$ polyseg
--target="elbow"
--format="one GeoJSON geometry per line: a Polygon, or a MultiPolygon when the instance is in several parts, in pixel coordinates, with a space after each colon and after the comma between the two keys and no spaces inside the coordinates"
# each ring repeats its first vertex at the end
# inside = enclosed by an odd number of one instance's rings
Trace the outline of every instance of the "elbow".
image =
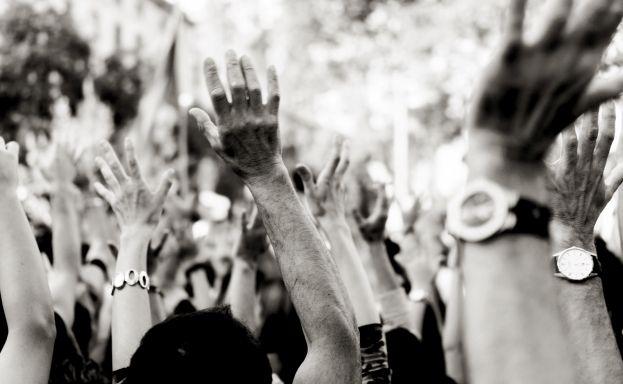
{"type": "MultiPolygon", "coordinates": [[[[21,338],[31,340],[37,343],[41,343],[42,342],[53,346],[56,336],[56,328],[54,314],[50,309],[49,313],[32,314],[28,320],[16,327],[15,332],[19,334],[21,338]]],[[[11,328],[9,332],[13,331],[11,328]]]]}

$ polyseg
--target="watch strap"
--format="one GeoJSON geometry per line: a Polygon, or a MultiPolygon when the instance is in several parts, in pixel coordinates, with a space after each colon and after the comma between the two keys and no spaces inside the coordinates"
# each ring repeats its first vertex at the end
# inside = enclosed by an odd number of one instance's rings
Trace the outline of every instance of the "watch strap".
{"type": "Polygon", "coordinates": [[[514,216],[514,225],[499,232],[499,234],[525,234],[534,235],[543,238],[549,238],[549,226],[551,215],[550,209],[525,198],[519,198],[516,205],[509,209],[509,213],[514,216]]]}

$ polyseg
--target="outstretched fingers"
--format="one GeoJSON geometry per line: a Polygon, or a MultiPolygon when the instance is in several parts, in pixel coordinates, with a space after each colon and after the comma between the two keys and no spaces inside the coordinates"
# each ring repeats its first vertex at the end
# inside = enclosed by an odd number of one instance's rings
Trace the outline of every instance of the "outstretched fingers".
{"type": "Polygon", "coordinates": [[[129,173],[131,177],[137,180],[141,180],[142,178],[140,168],[136,156],[134,145],[131,139],[127,138],[124,143],[125,147],[126,160],[129,173]]]}
{"type": "Polygon", "coordinates": [[[224,88],[219,76],[217,66],[212,58],[207,58],[204,62],[204,74],[208,90],[214,109],[218,115],[223,115],[229,113],[230,109],[230,105],[224,88]]]}
{"type": "Polygon", "coordinates": [[[592,161],[594,151],[599,132],[598,127],[598,115],[597,111],[590,111],[583,116],[581,120],[582,122],[582,126],[579,136],[578,134],[579,146],[579,162],[580,166],[590,168],[592,161]]]}
{"type": "Polygon", "coordinates": [[[221,148],[218,129],[212,121],[209,116],[206,112],[199,108],[193,108],[188,112],[195,119],[200,130],[206,138],[210,144],[213,149],[218,152],[221,148]]]}
{"type": "Polygon", "coordinates": [[[312,193],[315,189],[315,184],[313,179],[313,175],[311,171],[307,166],[303,164],[296,165],[295,171],[299,176],[303,182],[304,188],[306,194],[312,193]]]}
{"type": "Polygon", "coordinates": [[[280,97],[278,79],[276,70],[274,66],[269,66],[267,73],[267,89],[268,93],[267,104],[267,109],[270,114],[277,116],[279,111],[280,97]]]}
{"type": "Polygon", "coordinates": [[[332,180],[340,163],[340,156],[342,149],[342,145],[343,139],[339,137],[336,137],[332,150],[329,161],[322,170],[319,175],[317,183],[321,185],[328,185],[332,180]]]}
{"type": "Polygon", "coordinates": [[[607,176],[605,180],[606,192],[606,201],[609,201],[620,186],[623,181],[623,164],[618,164],[607,176]]]}
{"type": "Polygon", "coordinates": [[[236,54],[233,50],[227,50],[226,55],[227,77],[232,99],[232,105],[234,109],[243,110],[247,108],[247,97],[244,76],[242,72],[241,66],[236,54]]]}
{"type": "Polygon", "coordinates": [[[95,162],[99,169],[101,174],[109,189],[115,193],[120,193],[121,189],[121,185],[120,183],[111,169],[108,163],[100,157],[95,158],[95,162]]]}
{"type": "Polygon", "coordinates": [[[506,38],[507,48],[514,47],[521,44],[523,39],[523,34],[524,22],[526,10],[527,0],[511,0],[510,9],[506,26],[506,38]]]}
{"type": "Polygon", "coordinates": [[[350,164],[350,146],[347,140],[342,142],[340,156],[338,165],[336,169],[335,175],[336,179],[341,182],[350,164]]]}
{"type": "Polygon", "coordinates": [[[553,46],[560,42],[564,35],[565,28],[568,22],[573,6],[574,0],[554,0],[547,3],[549,4],[548,8],[545,13],[546,15],[543,19],[543,23],[536,39],[537,44],[547,47],[553,46]]]}
{"type": "Polygon", "coordinates": [[[615,117],[616,119],[614,104],[615,103],[611,102],[602,106],[599,117],[599,132],[593,158],[593,172],[597,175],[601,176],[604,171],[612,143],[614,139],[615,131],[615,117]]]}
{"type": "Polygon", "coordinates": [[[584,94],[577,104],[576,110],[581,112],[599,107],[602,104],[619,96],[623,91],[623,73],[616,73],[618,74],[601,77],[597,77],[592,80],[584,94]]]}
{"type": "Polygon", "coordinates": [[[577,166],[578,160],[578,141],[575,129],[576,128],[572,125],[564,131],[562,133],[563,150],[562,153],[563,175],[568,176],[572,176],[577,166]]]}
{"type": "Polygon", "coordinates": [[[240,67],[241,67],[245,82],[248,96],[249,100],[249,105],[252,111],[256,113],[261,113],[263,105],[262,102],[262,98],[261,87],[255,70],[249,57],[244,54],[240,59],[240,67]]]}
{"type": "Polygon", "coordinates": [[[100,144],[100,149],[102,157],[105,161],[114,175],[118,182],[122,184],[128,181],[129,179],[115,152],[110,143],[106,141],[102,141],[100,144]]]}
{"type": "Polygon", "coordinates": [[[173,184],[173,180],[175,172],[173,169],[168,169],[163,175],[160,182],[158,187],[155,192],[154,196],[157,203],[159,207],[162,207],[171,188],[173,184]]]}

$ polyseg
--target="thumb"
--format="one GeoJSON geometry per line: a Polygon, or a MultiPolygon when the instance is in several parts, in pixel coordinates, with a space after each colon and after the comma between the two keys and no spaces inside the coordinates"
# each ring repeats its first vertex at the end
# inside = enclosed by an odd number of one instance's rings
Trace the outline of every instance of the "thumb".
{"type": "Polygon", "coordinates": [[[314,190],[315,186],[313,179],[313,175],[311,171],[307,166],[303,164],[296,165],[295,171],[299,176],[303,182],[304,188],[306,193],[310,193],[314,190]]]}

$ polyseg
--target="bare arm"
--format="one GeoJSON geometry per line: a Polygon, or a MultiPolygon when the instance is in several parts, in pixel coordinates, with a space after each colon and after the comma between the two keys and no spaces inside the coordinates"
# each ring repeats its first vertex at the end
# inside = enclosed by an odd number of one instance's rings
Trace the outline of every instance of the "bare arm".
{"type": "MultiPolygon", "coordinates": [[[[614,135],[615,115],[613,102],[602,107],[599,124],[597,113],[590,113],[584,117],[583,129],[578,136],[572,126],[563,133],[563,156],[557,168],[552,171],[552,193],[554,205],[554,217],[552,229],[553,252],[557,253],[571,247],[578,247],[590,252],[596,253],[593,234],[597,219],[621,183],[623,176],[623,165],[616,166],[609,175],[604,175],[604,170],[614,135]]],[[[558,301],[564,317],[569,325],[569,338],[572,342],[579,366],[580,378],[583,383],[617,383],[623,381],[623,365],[615,338],[603,293],[602,283],[599,276],[582,281],[570,281],[563,278],[556,279],[560,294],[558,301]]]]}
{"type": "MultiPolygon", "coordinates": [[[[172,171],[167,171],[156,192],[152,192],[143,179],[135,157],[132,143],[126,139],[126,157],[128,162],[127,173],[119,161],[112,148],[108,143],[102,143],[102,154],[104,158],[97,158],[96,161],[108,187],[95,183],[96,191],[112,206],[120,226],[120,247],[116,265],[115,275],[125,273],[130,270],[141,272],[147,270],[147,251],[151,236],[159,221],[166,196],[171,186],[172,171]]],[[[113,347],[113,371],[128,367],[132,356],[138,347],[143,336],[152,324],[148,292],[138,285],[126,286],[115,291],[113,301],[112,333],[113,347]]]]}
{"type": "Polygon", "coordinates": [[[332,255],[345,286],[347,294],[352,303],[360,334],[360,345],[362,360],[362,383],[389,383],[390,376],[380,317],[370,283],[359,255],[347,221],[345,209],[345,196],[346,192],[342,182],[345,173],[349,165],[349,146],[341,138],[337,138],[334,145],[331,158],[319,175],[318,180],[314,182],[311,172],[304,164],[296,168],[305,186],[305,194],[310,208],[320,224],[330,242],[332,255]]]}
{"type": "Polygon", "coordinates": [[[205,71],[209,89],[218,117],[218,127],[213,124],[206,113],[198,109],[190,110],[212,147],[233,169],[249,187],[254,197],[265,228],[272,244],[287,288],[295,307],[308,341],[308,354],[295,379],[295,383],[355,383],[361,380],[358,339],[357,331],[351,306],[344,294],[340,279],[329,252],[297,197],[282,159],[277,119],[279,97],[275,70],[270,68],[268,78],[269,88],[267,105],[263,104],[258,80],[249,59],[244,57],[239,61],[234,53],[230,51],[227,56],[228,78],[232,93],[232,103],[228,101],[214,63],[211,59],[206,60],[205,71]]]}
{"type": "Polygon", "coordinates": [[[352,236],[347,220],[345,209],[345,190],[342,181],[349,165],[348,145],[340,139],[336,139],[329,162],[325,166],[315,183],[312,174],[308,167],[301,165],[297,167],[297,171],[303,181],[305,188],[305,195],[311,211],[318,220],[332,247],[331,253],[340,273],[353,306],[358,326],[380,323],[380,318],[372,290],[352,236]]]}
{"type": "MultiPolygon", "coordinates": [[[[524,39],[524,20],[526,0],[512,0],[510,16],[502,48],[486,72],[472,99],[471,112],[467,123],[469,130],[469,145],[467,157],[470,180],[488,179],[531,200],[546,204],[545,173],[541,160],[557,135],[583,113],[620,93],[620,83],[594,78],[602,56],[621,19],[621,2],[608,0],[550,1],[550,11],[544,14],[539,32],[528,45],[524,39]]],[[[466,244],[463,267],[465,284],[464,337],[470,382],[487,383],[532,383],[573,382],[577,376],[569,338],[565,333],[564,320],[557,307],[555,282],[550,270],[550,241],[527,235],[505,235],[492,238],[485,243],[466,244]]]]}
{"type": "Polygon", "coordinates": [[[75,169],[68,149],[57,145],[55,157],[52,164],[53,188],[51,202],[52,230],[52,243],[54,256],[54,264],[53,269],[50,273],[50,287],[53,299],[55,311],[61,316],[70,329],[74,321],[74,314],[76,298],[76,289],[81,261],[81,245],[79,221],[76,200],[78,192],[72,183],[75,176],[75,169]]]}
{"type": "Polygon", "coordinates": [[[0,139],[0,221],[0,292],[8,328],[8,338],[0,354],[0,383],[33,383],[46,384],[48,380],[55,336],[55,325],[51,298],[42,260],[25,214],[16,195],[18,145],[12,141],[5,147],[4,140],[0,139]]]}
{"type": "Polygon", "coordinates": [[[253,333],[257,333],[256,309],[257,305],[256,284],[258,258],[268,250],[268,245],[265,231],[259,214],[257,213],[251,218],[251,223],[247,223],[246,213],[242,215],[240,226],[241,225],[240,237],[236,247],[231,279],[229,286],[228,298],[232,309],[232,314],[247,326],[253,333]]]}

